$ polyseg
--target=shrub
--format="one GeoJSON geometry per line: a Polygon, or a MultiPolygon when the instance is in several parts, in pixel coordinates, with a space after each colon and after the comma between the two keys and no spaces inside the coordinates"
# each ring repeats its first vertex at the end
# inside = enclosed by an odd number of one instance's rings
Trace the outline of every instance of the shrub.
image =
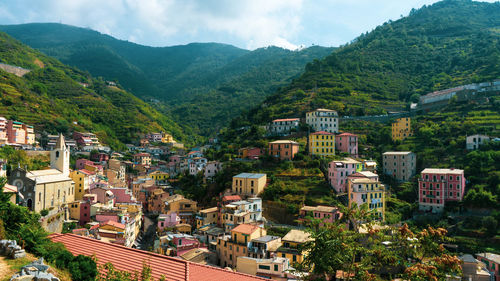
{"type": "Polygon", "coordinates": [[[72,280],[79,281],[94,281],[98,273],[96,264],[94,260],[89,257],[81,255],[76,256],[73,260],[67,265],[72,277],[72,280]]]}
{"type": "Polygon", "coordinates": [[[44,209],[40,211],[40,215],[43,216],[47,216],[49,212],[49,210],[45,209],[44,209]]]}

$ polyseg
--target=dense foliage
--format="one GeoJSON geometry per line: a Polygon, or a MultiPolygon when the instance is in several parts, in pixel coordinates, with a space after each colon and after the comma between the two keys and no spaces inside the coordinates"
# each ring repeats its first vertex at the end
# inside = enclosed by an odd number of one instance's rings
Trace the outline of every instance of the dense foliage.
{"type": "Polygon", "coordinates": [[[301,73],[306,63],[327,55],[334,49],[315,46],[299,51],[292,51],[276,47],[269,47],[250,51],[223,44],[207,43],[196,43],[180,46],[153,48],[115,39],[91,30],[58,24],[23,24],[25,25],[2,26],[1,29],[25,43],[68,64],[90,72],[93,76],[102,76],[109,80],[117,80],[125,88],[138,96],[147,100],[151,97],[160,101],[153,103],[160,111],[169,115],[186,129],[205,135],[213,135],[241,112],[257,105],[280,87],[289,83],[291,78],[301,73]]]}
{"type": "Polygon", "coordinates": [[[75,131],[91,131],[97,134],[103,142],[114,147],[120,147],[125,143],[137,139],[140,133],[145,133],[152,130],[157,131],[165,130],[173,134],[176,139],[185,140],[183,132],[175,123],[155,110],[144,102],[118,87],[108,86],[103,79],[94,79],[87,73],[64,65],[60,62],[41,53],[23,45],[4,33],[0,33],[0,60],[4,63],[30,69],[29,73],[20,77],[0,70],[0,116],[34,125],[37,131],[44,130],[50,133],[75,131]],[[89,85],[84,88],[83,83],[89,85]]]}
{"type": "Polygon", "coordinates": [[[463,0],[446,0],[411,12],[410,15],[393,22],[387,22],[368,33],[361,35],[349,44],[338,49],[322,60],[316,60],[308,64],[304,73],[289,85],[268,98],[258,107],[234,122],[233,127],[265,122],[278,117],[301,117],[307,110],[323,107],[338,110],[341,115],[371,115],[405,109],[410,101],[416,102],[419,96],[430,92],[473,82],[491,81],[500,77],[500,34],[497,29],[500,24],[500,3],[488,3],[463,0]]]}

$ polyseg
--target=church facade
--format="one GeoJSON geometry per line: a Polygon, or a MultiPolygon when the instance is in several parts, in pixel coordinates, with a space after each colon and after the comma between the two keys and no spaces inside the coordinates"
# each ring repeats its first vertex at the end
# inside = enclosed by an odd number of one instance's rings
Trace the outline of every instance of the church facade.
{"type": "Polygon", "coordinates": [[[27,171],[19,167],[13,170],[9,179],[9,184],[17,186],[21,199],[20,205],[26,206],[32,211],[39,212],[44,209],[58,208],[62,207],[66,204],[73,202],[75,197],[75,185],[72,179],[69,177],[70,171],[69,167],[70,163],[70,153],[65,144],[64,137],[60,134],[55,149],[50,152],[50,156],[51,164],[50,169],[31,171],[27,171]]]}

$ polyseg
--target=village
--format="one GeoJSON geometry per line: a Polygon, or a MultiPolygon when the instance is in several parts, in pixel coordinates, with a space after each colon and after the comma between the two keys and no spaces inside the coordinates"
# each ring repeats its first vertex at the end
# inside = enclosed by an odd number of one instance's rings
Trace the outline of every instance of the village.
{"type": "MultiPolygon", "coordinates": [[[[185,174],[202,177],[204,182],[213,182],[216,175],[225,168],[227,161],[206,159],[205,152],[219,149],[218,139],[213,138],[204,146],[187,149],[166,132],[150,132],[136,144],[127,144],[128,151],[113,151],[101,144],[96,134],[75,132],[72,136],[48,135],[43,149],[35,139],[35,133],[32,126],[0,117],[0,140],[19,149],[31,150],[35,153],[50,155],[50,168],[31,171],[19,166],[10,167],[8,179],[3,191],[12,194],[11,201],[41,214],[41,223],[48,232],[68,233],[117,245],[144,250],[192,262],[229,269],[238,272],[276,280],[295,280],[308,273],[295,270],[294,265],[301,263],[307,253],[300,246],[312,239],[303,226],[313,218],[329,224],[343,217],[340,206],[317,205],[313,206],[303,205],[296,215],[296,222],[284,236],[270,235],[266,231],[271,222],[263,215],[265,210],[261,195],[271,181],[265,173],[249,172],[233,174],[231,186],[219,195],[216,204],[207,206],[186,197],[179,192],[183,187],[178,185],[178,176],[185,174]]],[[[416,154],[410,151],[384,151],[382,163],[359,157],[358,135],[343,131],[336,110],[319,109],[306,113],[305,118],[276,119],[265,127],[266,136],[278,140],[268,141],[267,148],[255,147],[240,148],[237,158],[228,161],[255,161],[267,156],[278,162],[291,161],[302,148],[313,158],[329,159],[325,179],[334,194],[348,207],[366,205],[383,228],[385,221],[387,189],[379,177],[378,171],[398,182],[405,182],[418,174],[418,203],[420,212],[434,214],[442,212],[447,202],[460,202],[465,194],[467,180],[462,169],[428,167],[421,171],[416,170],[416,154]],[[307,125],[307,145],[303,147],[289,137],[298,132],[303,125],[307,125]]],[[[482,260],[492,268],[500,266],[498,256],[490,252],[474,256],[466,255],[461,258],[472,267],[471,276],[485,276],[486,269],[477,266],[482,260]]],[[[392,122],[392,141],[403,140],[412,135],[412,117],[401,117],[392,122]]],[[[483,135],[467,136],[467,150],[474,150],[494,138],[483,135]]],[[[0,176],[5,176],[9,162],[2,160],[0,176]]]]}

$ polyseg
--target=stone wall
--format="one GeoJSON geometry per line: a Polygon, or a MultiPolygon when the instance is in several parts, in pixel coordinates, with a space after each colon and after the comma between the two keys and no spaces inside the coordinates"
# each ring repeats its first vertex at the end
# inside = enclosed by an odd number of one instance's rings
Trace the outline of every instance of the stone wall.
{"type": "Polygon", "coordinates": [[[25,250],[21,248],[22,247],[16,244],[18,243],[14,240],[0,240],[0,255],[5,256],[9,258],[15,259],[25,257],[26,255],[25,250]]]}
{"type": "Polygon", "coordinates": [[[11,73],[17,76],[21,77],[30,72],[31,70],[15,66],[2,63],[0,63],[0,69],[1,69],[9,73],[11,73]]]}
{"type": "Polygon", "coordinates": [[[49,266],[44,264],[43,259],[44,258],[40,258],[40,259],[33,262],[21,268],[21,271],[13,276],[9,281],[32,281],[30,280],[37,281],[59,281],[59,279],[52,274],[48,272],[49,266]]]}
{"type": "Polygon", "coordinates": [[[63,208],[59,209],[56,209],[50,210],[48,215],[40,219],[40,223],[43,229],[50,233],[61,233],[63,228],[63,226],[66,216],[66,210],[63,208]]]}

